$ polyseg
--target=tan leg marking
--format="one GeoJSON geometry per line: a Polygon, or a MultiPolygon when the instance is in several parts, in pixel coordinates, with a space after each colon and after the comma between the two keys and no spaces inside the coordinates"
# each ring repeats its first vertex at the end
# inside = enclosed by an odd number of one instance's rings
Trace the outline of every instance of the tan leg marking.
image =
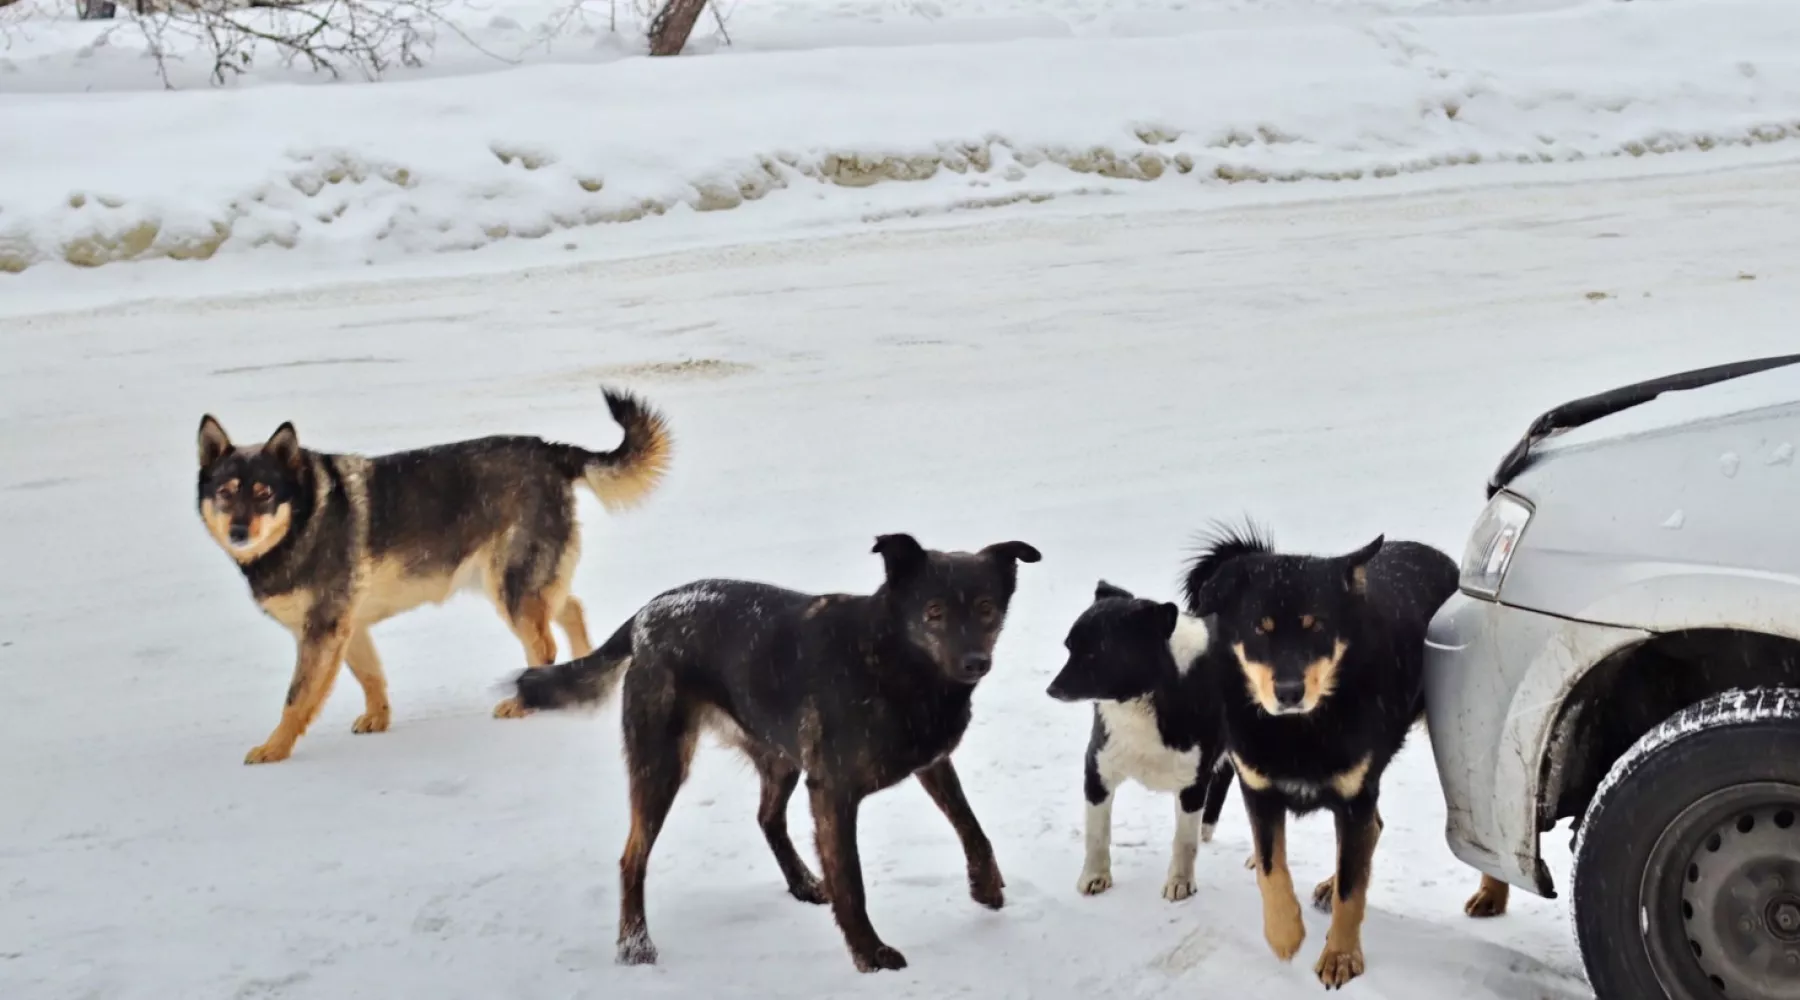
{"type": "Polygon", "coordinates": [[[569,640],[572,658],[580,658],[592,652],[593,648],[587,626],[583,606],[576,597],[567,596],[557,616],[557,622],[563,629],[569,640]]]}
{"type": "Polygon", "coordinates": [[[1359,859],[1340,858],[1340,870],[1349,866],[1363,872],[1362,878],[1347,898],[1332,896],[1332,915],[1325,946],[1315,968],[1318,978],[1328,989],[1341,987],[1365,972],[1365,963],[1360,933],[1365,914],[1368,888],[1372,875],[1372,856],[1381,834],[1380,824],[1371,822],[1365,836],[1359,840],[1365,856],[1359,859]]]}
{"type": "Polygon", "coordinates": [[[345,629],[325,637],[313,640],[300,640],[295,672],[280,721],[263,744],[253,748],[246,756],[245,763],[252,764],[274,762],[286,759],[291,754],[294,744],[310,725],[331,690],[349,642],[349,629],[345,629]]]}
{"type": "Polygon", "coordinates": [[[386,732],[391,722],[391,707],[387,696],[386,683],[381,663],[367,627],[358,627],[352,632],[346,651],[346,662],[352,674],[363,690],[366,711],[354,721],[352,731],[357,734],[386,732]]]}
{"type": "Polygon", "coordinates": [[[1483,873],[1479,887],[1466,903],[1465,912],[1468,916],[1476,918],[1485,918],[1503,915],[1506,911],[1509,903],[1511,885],[1483,873]]]}
{"type": "Polygon", "coordinates": [[[1282,961],[1288,961],[1296,954],[1305,938],[1305,928],[1288,865],[1285,838],[1285,822],[1274,831],[1270,871],[1265,874],[1259,865],[1257,869],[1257,880],[1262,899],[1265,939],[1274,954],[1282,961]]]}
{"type": "MultiPolygon", "coordinates": [[[[528,668],[534,669],[548,666],[555,662],[556,648],[554,637],[551,631],[551,609],[543,595],[534,595],[521,601],[517,615],[509,622],[524,648],[528,668]]],[[[504,699],[495,706],[493,712],[494,718],[522,718],[529,714],[529,710],[523,707],[515,696],[504,699]]]]}
{"type": "Polygon", "coordinates": [[[1339,797],[1347,800],[1356,798],[1361,792],[1371,766],[1371,756],[1365,755],[1357,764],[1330,779],[1330,784],[1339,797]]]}

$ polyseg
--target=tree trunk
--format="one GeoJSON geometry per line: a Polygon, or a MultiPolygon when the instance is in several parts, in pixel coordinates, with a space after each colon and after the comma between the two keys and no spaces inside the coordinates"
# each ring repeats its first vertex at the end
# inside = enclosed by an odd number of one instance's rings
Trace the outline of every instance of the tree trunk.
{"type": "Polygon", "coordinates": [[[79,19],[84,20],[96,20],[113,19],[116,14],[116,3],[111,0],[80,0],[78,7],[79,19]]]}
{"type": "Polygon", "coordinates": [[[648,33],[650,47],[649,54],[653,56],[666,56],[680,54],[706,4],[706,0],[666,0],[664,5],[653,18],[648,33]]]}

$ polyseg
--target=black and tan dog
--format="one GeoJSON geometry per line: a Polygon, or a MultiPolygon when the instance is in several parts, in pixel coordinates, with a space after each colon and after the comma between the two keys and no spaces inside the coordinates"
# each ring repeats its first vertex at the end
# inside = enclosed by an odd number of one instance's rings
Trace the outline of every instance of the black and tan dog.
{"type": "MultiPolygon", "coordinates": [[[[529,666],[546,666],[557,660],[551,622],[561,624],[576,656],[591,650],[581,605],[568,591],[580,550],[573,487],[582,482],[612,511],[633,505],[655,488],[671,460],[672,440],[662,416],[629,394],[607,391],[606,402],[625,434],[619,447],[606,453],[524,436],[492,437],[373,457],[317,452],[301,447],[292,423],[285,423],[261,446],[235,447],[218,421],[207,414],[199,427],[198,509],[211,536],[239,565],[259,606],[295,636],[299,653],[279,723],[264,743],[250,750],[245,763],[283,761],[319,711],[343,662],[363,688],[366,712],[354,722],[354,733],[384,732],[391,720],[385,678],[368,630],[372,625],[427,603],[439,603],[463,587],[477,587],[491,599],[524,647],[529,666]]],[[[510,698],[495,708],[497,717],[524,714],[510,698]]]]}
{"type": "Polygon", "coordinates": [[[909,534],[880,535],[873,549],[885,562],[885,582],[872,596],[812,595],[743,580],[701,580],[655,597],[590,656],[517,677],[517,697],[529,709],[602,702],[623,676],[621,713],[630,784],[631,828],[622,858],[618,962],[652,964],[657,956],[644,919],[645,873],[652,847],[686,775],[699,732],[706,728],[750,758],[762,781],[759,823],[792,895],[805,902],[830,903],[858,970],[904,969],[904,956],[879,938],[867,917],[856,821],[861,800],[914,775],[954,827],[964,849],[972,898],[991,909],[1002,906],[1004,884],[990,845],[967,801],[950,760],[971,719],[971,694],[988,671],[1016,584],[1016,562],[1038,563],[1040,552],[1022,541],[1000,542],[974,553],[927,551],[909,534]],[[822,886],[799,857],[786,831],[786,807],[803,773],[807,783],[824,879],[822,886]]]}
{"type": "Polygon", "coordinates": [[[1190,612],[1207,620],[1211,630],[1211,653],[1219,659],[1217,698],[1225,710],[1227,743],[1252,829],[1266,940],[1280,960],[1292,959],[1306,935],[1287,862],[1285,816],[1327,809],[1336,819],[1338,854],[1335,875],[1317,886],[1313,902],[1333,914],[1325,946],[1314,971],[1327,989],[1340,987],[1365,971],[1361,935],[1373,854],[1382,829],[1378,803],[1382,774],[1422,715],[1424,638],[1431,617],[1457,587],[1458,568],[1448,555],[1421,543],[1377,540],[1345,556],[1326,557],[1278,553],[1253,529],[1220,532],[1190,565],[1185,587],[1190,612]]]}

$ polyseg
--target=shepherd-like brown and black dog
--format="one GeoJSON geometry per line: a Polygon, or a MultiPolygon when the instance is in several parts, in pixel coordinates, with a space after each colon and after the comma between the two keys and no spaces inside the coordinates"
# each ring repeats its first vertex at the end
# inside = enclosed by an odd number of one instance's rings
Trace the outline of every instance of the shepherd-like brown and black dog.
{"type": "MultiPolygon", "coordinates": [[[[487,594],[524,646],[528,666],[543,667],[557,660],[551,622],[560,623],[578,657],[592,650],[581,605],[568,591],[580,548],[573,488],[577,482],[587,485],[610,511],[632,506],[658,486],[672,455],[672,439],[662,415],[629,394],[606,391],[606,403],[625,433],[621,445],[606,453],[525,436],[497,436],[372,457],[318,452],[301,447],[293,424],[284,422],[261,446],[235,447],[216,418],[204,416],[198,431],[198,510],[211,536],[238,564],[259,607],[294,634],[299,652],[279,723],[265,742],[249,751],[246,764],[286,759],[328,696],[342,662],[362,686],[366,710],[352,726],[355,733],[385,732],[391,720],[385,678],[368,630],[375,624],[427,603],[439,603],[468,586],[487,594]]],[[[524,715],[515,699],[496,706],[496,717],[524,715]]]]}
{"type": "Polygon", "coordinates": [[[651,850],[689,767],[699,732],[706,728],[750,758],[762,779],[759,823],[792,895],[804,902],[830,903],[858,970],[904,969],[905,958],[878,937],[867,916],[856,829],[859,804],[866,797],[915,775],[956,831],[965,852],[971,896],[985,907],[1002,907],[1004,884],[990,844],[968,803],[950,759],[971,720],[971,694],[987,672],[1016,584],[1016,563],[1040,561],[1038,550],[1020,540],[995,543],[975,553],[927,551],[909,534],[880,535],[873,549],[885,562],[885,583],[871,596],[813,595],[742,580],[698,580],[651,599],[592,655],[546,670],[526,671],[516,681],[517,697],[529,709],[601,703],[623,678],[622,720],[630,783],[631,827],[621,862],[621,906],[617,958],[621,964],[648,964],[657,960],[644,913],[645,874],[651,850]],[[786,809],[803,772],[810,795],[824,885],[807,869],[787,834],[786,809]]]}

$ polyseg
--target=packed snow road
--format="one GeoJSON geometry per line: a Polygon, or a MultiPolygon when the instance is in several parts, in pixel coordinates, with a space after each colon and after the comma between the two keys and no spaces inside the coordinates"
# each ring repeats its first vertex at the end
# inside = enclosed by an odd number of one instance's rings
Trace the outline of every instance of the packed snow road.
{"type": "MultiPolygon", "coordinates": [[[[463,998],[1312,996],[1325,918],[1309,911],[1309,941],[1289,966],[1264,947],[1242,813],[1235,796],[1198,865],[1199,896],[1175,905],[1160,898],[1174,805],[1144,792],[1124,792],[1115,815],[1114,889],[1079,897],[1085,711],[1046,698],[1065,630],[1099,579],[1172,597],[1179,560],[1208,518],[1254,513],[1288,546],[1345,551],[1382,531],[1458,551],[1492,465],[1533,414],[1565,398],[1670,370],[1794,347],[1800,294],[1800,166],[1713,173],[1181,214],[1032,220],[728,249],[563,270],[0,320],[4,546],[0,591],[0,804],[0,997],[12,998],[463,998]],[[1007,908],[992,913],[968,901],[956,837],[913,783],[864,806],[862,848],[873,924],[912,964],[905,972],[858,976],[827,910],[791,901],[755,825],[756,778],[735,756],[704,746],[650,865],[649,912],[663,964],[629,971],[611,964],[626,806],[614,707],[596,716],[490,719],[495,684],[522,665],[517,643],[474,596],[377,628],[395,707],[390,733],[351,735],[361,699],[346,680],[289,761],[253,768],[240,762],[276,721],[293,653],[283,631],[257,611],[191,508],[195,426],[209,410],[240,440],[259,440],[288,418],[313,448],[379,452],[503,430],[611,445],[600,384],[630,384],[668,413],[678,438],[673,475],[643,509],[610,519],[585,498],[586,550],[575,584],[599,636],[662,588],[703,575],[741,575],[814,590],[866,590],[880,579],[873,535],[906,530],[941,548],[1025,538],[1046,558],[1022,569],[1013,615],[957,762],[1007,878],[1007,908]]],[[[1429,750],[1418,737],[1389,775],[1366,934],[1368,970],[1344,995],[1416,1000],[1586,997],[1562,904],[1517,893],[1511,915],[1478,923],[1460,912],[1476,877],[1448,854],[1429,750]]],[[[1323,877],[1333,854],[1329,819],[1313,818],[1289,836],[1297,882],[1323,877]]],[[[803,846],[810,824],[802,795],[791,818],[803,846]]]]}

